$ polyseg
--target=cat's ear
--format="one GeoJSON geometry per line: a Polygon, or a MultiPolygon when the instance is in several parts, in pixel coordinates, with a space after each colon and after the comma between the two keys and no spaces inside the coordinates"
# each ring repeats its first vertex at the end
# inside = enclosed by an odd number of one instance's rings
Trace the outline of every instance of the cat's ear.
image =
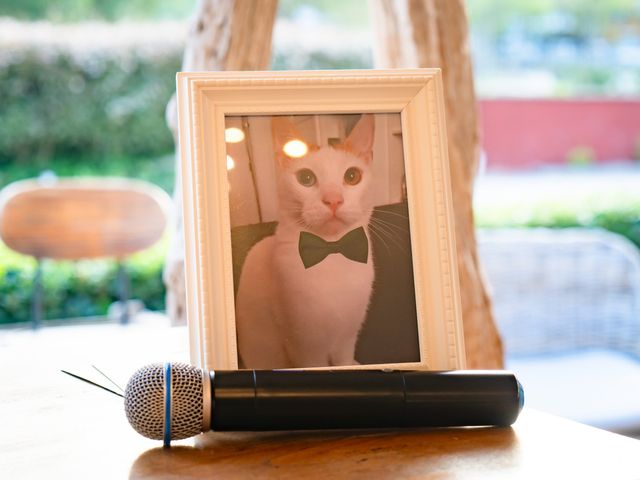
{"type": "Polygon", "coordinates": [[[298,140],[304,143],[303,137],[295,125],[288,116],[272,116],[272,134],[274,153],[276,159],[280,165],[284,165],[293,159],[285,153],[284,147],[287,143],[293,140],[298,140]]]}
{"type": "Polygon", "coordinates": [[[375,129],[375,120],[373,114],[363,114],[359,121],[356,124],[347,138],[344,143],[345,148],[354,154],[368,162],[371,162],[372,158],[372,152],[375,129]]]}

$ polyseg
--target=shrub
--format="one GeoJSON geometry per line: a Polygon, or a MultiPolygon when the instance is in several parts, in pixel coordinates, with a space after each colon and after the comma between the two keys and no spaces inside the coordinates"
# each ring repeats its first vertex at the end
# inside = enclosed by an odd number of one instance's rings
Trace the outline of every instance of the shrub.
{"type": "Polygon", "coordinates": [[[566,158],[568,165],[573,166],[587,166],[593,164],[596,160],[595,152],[592,148],[584,146],[580,146],[572,149],[567,153],[566,158]]]}
{"type": "Polygon", "coordinates": [[[124,156],[155,156],[168,153],[173,149],[173,141],[164,119],[165,106],[175,89],[175,74],[180,65],[180,54],[176,51],[161,55],[145,53],[141,50],[102,52],[80,55],[59,49],[45,52],[28,48],[5,54],[0,61],[0,166],[13,162],[23,163],[63,156],[70,157],[78,156],[95,158],[98,164],[101,158],[117,155],[124,156]]]}
{"type": "MultiPolygon", "coordinates": [[[[43,262],[42,280],[43,288],[43,306],[45,319],[74,318],[101,315],[105,315],[110,304],[119,299],[116,279],[117,275],[117,264],[111,260],[88,260],[76,262],[47,260],[43,262]]],[[[0,324],[23,322],[31,320],[31,302],[33,290],[33,280],[36,264],[34,259],[11,252],[6,246],[0,244],[0,324]]],[[[162,280],[162,271],[167,242],[165,240],[153,247],[130,257],[125,263],[131,285],[130,298],[141,299],[149,310],[164,310],[165,289],[162,280]]]]}
{"type": "Polygon", "coordinates": [[[533,227],[564,228],[575,227],[602,228],[624,236],[640,248],[640,198],[632,196],[614,195],[607,198],[589,199],[575,198],[573,202],[560,203],[551,201],[538,203],[534,205],[508,205],[501,208],[495,207],[476,208],[476,225],[485,228],[508,227],[533,227]]]}

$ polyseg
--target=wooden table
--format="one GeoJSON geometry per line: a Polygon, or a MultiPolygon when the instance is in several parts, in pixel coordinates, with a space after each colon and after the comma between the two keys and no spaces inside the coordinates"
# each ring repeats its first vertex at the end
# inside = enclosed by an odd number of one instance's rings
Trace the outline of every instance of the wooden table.
{"type": "Polygon", "coordinates": [[[64,376],[57,369],[65,367],[86,373],[91,362],[120,381],[138,367],[151,361],[185,360],[187,337],[185,329],[152,324],[164,321],[152,318],[150,322],[123,327],[118,325],[44,328],[37,332],[0,331],[0,389],[0,476],[7,479],[42,478],[91,479],[97,478],[168,479],[213,478],[411,478],[442,479],[449,478],[640,479],[640,442],[542,413],[525,409],[513,428],[439,429],[420,429],[405,431],[371,431],[251,433],[204,434],[195,444],[193,440],[178,442],[170,449],[162,449],[160,443],[140,437],[128,426],[120,398],[64,376]]]}

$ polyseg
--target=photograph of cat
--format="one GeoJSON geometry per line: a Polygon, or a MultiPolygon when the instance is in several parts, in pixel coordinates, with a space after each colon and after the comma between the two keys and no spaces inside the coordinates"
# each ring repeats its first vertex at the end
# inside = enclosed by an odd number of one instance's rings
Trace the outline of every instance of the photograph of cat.
{"type": "Polygon", "coordinates": [[[271,116],[226,116],[229,193],[238,363],[241,368],[295,368],[345,366],[363,364],[382,365],[421,361],[416,306],[400,115],[396,113],[271,116]]]}
{"type": "Polygon", "coordinates": [[[273,368],[357,365],[354,355],[357,337],[365,318],[371,295],[374,276],[374,267],[368,227],[373,208],[372,151],[375,122],[373,115],[365,114],[357,123],[343,144],[310,148],[307,154],[299,158],[288,157],[283,148],[288,141],[301,138],[287,117],[272,117],[272,129],[276,158],[279,213],[275,234],[259,241],[248,253],[241,273],[236,302],[236,319],[239,355],[243,366],[247,368],[273,368]]]}

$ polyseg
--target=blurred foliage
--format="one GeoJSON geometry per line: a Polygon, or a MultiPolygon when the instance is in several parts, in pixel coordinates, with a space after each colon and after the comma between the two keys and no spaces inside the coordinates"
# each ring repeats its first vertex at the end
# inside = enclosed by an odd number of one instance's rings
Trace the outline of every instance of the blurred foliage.
{"type": "Polygon", "coordinates": [[[369,9],[368,2],[360,1],[328,0],[279,0],[279,7],[278,15],[284,18],[293,19],[298,16],[302,16],[306,10],[308,12],[313,11],[324,16],[326,20],[339,25],[356,27],[367,28],[369,24],[369,9]]]}
{"type": "Polygon", "coordinates": [[[596,34],[610,38],[625,34],[630,27],[637,31],[640,27],[640,2],[633,0],[514,0],[507,2],[500,0],[466,0],[470,21],[474,27],[487,33],[496,41],[515,25],[523,27],[528,31],[548,35],[552,35],[556,29],[564,35],[582,38],[596,34]]]}
{"type": "MultiPolygon", "coordinates": [[[[471,29],[478,91],[481,95],[496,96],[636,96],[640,83],[640,65],[636,59],[640,50],[640,0],[466,0],[471,29]],[[523,84],[516,82],[505,91],[495,80],[526,70],[549,73],[547,80],[523,84]]],[[[322,35],[315,34],[317,44],[311,49],[303,43],[313,43],[313,33],[306,38],[307,42],[297,42],[293,48],[274,52],[273,69],[368,68],[372,66],[371,40],[365,31],[370,28],[369,6],[365,0],[279,0],[278,19],[303,27],[305,32],[313,32],[316,26],[332,24],[344,32],[360,32],[358,40],[340,43],[337,52],[329,52],[322,35]]],[[[195,0],[1,0],[0,15],[10,15],[25,20],[50,20],[56,22],[76,22],[90,20],[118,21],[123,19],[148,20],[186,20],[195,9],[195,0]]],[[[276,50],[282,34],[276,32],[276,50]]]]}
{"type": "Polygon", "coordinates": [[[0,67],[0,131],[0,166],[10,163],[42,163],[54,157],[89,156],[97,159],[102,156],[150,156],[164,154],[173,150],[173,141],[164,119],[165,105],[175,89],[175,74],[180,65],[179,55],[145,56],[132,52],[119,55],[92,54],[85,59],[76,58],[67,52],[37,52],[26,50],[14,52],[0,67]]]}
{"type": "Polygon", "coordinates": [[[158,157],[142,157],[114,156],[110,155],[98,157],[79,156],[71,157],[56,157],[49,159],[36,159],[32,162],[4,164],[0,169],[0,189],[13,181],[37,177],[44,172],[51,172],[60,177],[89,176],[114,176],[136,178],[148,181],[159,186],[169,193],[173,192],[175,174],[174,169],[175,157],[171,154],[158,157]]]}
{"type": "Polygon", "coordinates": [[[540,202],[533,205],[518,205],[514,204],[480,208],[475,209],[476,225],[482,228],[531,227],[566,228],[573,227],[602,228],[624,236],[640,248],[640,198],[636,196],[626,196],[613,194],[607,198],[577,199],[573,202],[564,202],[550,201],[540,202]]]}
{"type": "Polygon", "coordinates": [[[184,18],[193,10],[195,2],[191,0],[1,0],[0,5],[0,16],[11,16],[25,20],[47,19],[54,21],[78,21],[90,19],[114,20],[122,18],[140,18],[167,19],[184,18]]]}
{"type": "Polygon", "coordinates": [[[515,0],[508,2],[501,0],[467,0],[477,84],[480,95],[503,96],[614,96],[637,97],[640,86],[640,0],[515,0]],[[537,82],[532,75],[526,83],[519,82],[506,89],[493,86],[496,80],[508,78],[512,74],[525,76],[537,73],[537,82]]]}
{"type": "MultiPolygon", "coordinates": [[[[558,65],[554,70],[557,80],[557,84],[555,90],[556,96],[581,96],[616,95],[619,89],[618,81],[621,73],[607,66],[593,65],[558,65]]],[[[633,76],[635,77],[639,76],[637,72],[633,76]]]]}
{"type": "Polygon", "coordinates": [[[330,54],[316,50],[311,52],[275,51],[273,55],[271,68],[274,70],[282,70],[301,69],[305,70],[344,69],[363,69],[372,68],[373,60],[369,52],[337,52],[330,54]]]}
{"type": "MultiPolygon", "coordinates": [[[[138,19],[186,19],[195,8],[196,0],[5,0],[0,1],[0,16],[10,16],[25,20],[44,19],[61,22],[78,21],[90,19],[98,19],[112,21],[123,18],[138,19]]],[[[364,1],[322,0],[279,0],[279,15],[287,19],[309,12],[319,13],[330,21],[342,25],[367,27],[368,23],[368,4],[364,1]]]]}
{"type": "MultiPolygon", "coordinates": [[[[540,17],[560,11],[565,12],[575,18],[576,32],[599,30],[609,36],[621,33],[614,27],[621,22],[625,23],[629,18],[638,20],[640,16],[640,6],[637,0],[525,0],[466,0],[470,21],[498,38],[514,23],[529,23],[532,29],[541,28],[540,17]]],[[[0,5],[0,16],[10,16],[25,20],[78,21],[92,19],[114,20],[123,18],[144,19],[186,19],[195,7],[195,0],[1,0],[0,5]]],[[[310,11],[318,12],[329,21],[344,25],[365,27],[370,23],[367,1],[321,0],[279,0],[279,16],[291,19],[310,11]]]]}
{"type": "Polygon", "coordinates": [[[566,157],[566,161],[568,165],[573,166],[585,166],[590,165],[596,162],[596,157],[595,153],[593,149],[587,146],[578,146],[573,148],[567,153],[566,157]]]}
{"type": "MultiPolygon", "coordinates": [[[[43,298],[45,319],[61,319],[105,315],[110,304],[118,300],[117,265],[114,260],[85,260],[76,262],[44,260],[42,268],[43,298]]],[[[0,324],[23,322],[30,321],[33,284],[36,262],[33,258],[17,254],[0,242],[0,324]]],[[[130,298],[142,300],[148,310],[165,310],[165,289],[162,280],[162,270],[167,244],[166,239],[149,249],[129,257],[124,263],[131,285],[130,298]]]]}

